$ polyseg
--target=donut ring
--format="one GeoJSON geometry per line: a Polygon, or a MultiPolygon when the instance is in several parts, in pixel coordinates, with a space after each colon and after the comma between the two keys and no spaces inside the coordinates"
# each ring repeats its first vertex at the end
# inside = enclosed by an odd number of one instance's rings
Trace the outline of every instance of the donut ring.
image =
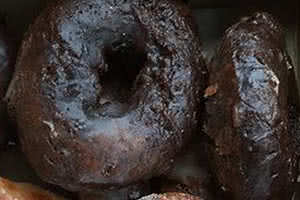
{"type": "Polygon", "coordinates": [[[206,68],[201,55],[199,39],[189,11],[180,1],[158,0],[135,0],[131,1],[97,0],[59,0],[48,7],[31,27],[23,43],[17,63],[15,75],[7,96],[10,115],[14,118],[17,125],[24,151],[35,170],[45,181],[59,185],[71,191],[76,191],[123,186],[159,175],[167,171],[171,165],[176,154],[190,137],[197,124],[197,116],[206,78],[206,68]]]}

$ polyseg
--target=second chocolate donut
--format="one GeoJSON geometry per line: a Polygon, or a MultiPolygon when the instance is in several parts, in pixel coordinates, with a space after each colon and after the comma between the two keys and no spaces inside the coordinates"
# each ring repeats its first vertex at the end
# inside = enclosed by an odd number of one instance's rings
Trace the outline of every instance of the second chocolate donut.
{"type": "Polygon", "coordinates": [[[233,194],[234,200],[276,200],[291,199],[293,176],[293,148],[291,135],[288,134],[287,126],[288,108],[287,99],[288,95],[287,56],[285,49],[284,34],[282,29],[272,16],[266,13],[257,13],[252,16],[244,18],[227,30],[223,40],[212,65],[210,77],[210,86],[207,91],[216,91],[209,99],[206,106],[208,115],[207,133],[213,141],[214,167],[215,172],[222,189],[233,194]]]}

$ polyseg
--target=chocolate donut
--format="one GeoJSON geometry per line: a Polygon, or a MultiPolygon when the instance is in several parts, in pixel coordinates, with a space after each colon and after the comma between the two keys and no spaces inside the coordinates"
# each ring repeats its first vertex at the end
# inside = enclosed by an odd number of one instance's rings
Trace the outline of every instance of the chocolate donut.
{"type": "Polygon", "coordinates": [[[59,0],[48,6],[30,28],[22,44],[16,67],[16,72],[6,98],[8,102],[9,112],[17,125],[23,149],[33,167],[42,179],[71,191],[92,191],[122,187],[165,173],[170,167],[176,154],[189,139],[193,130],[197,127],[197,115],[205,87],[206,75],[206,67],[201,55],[199,38],[189,9],[179,1],[163,0],[134,0],[130,1],[100,0],[59,0]]]}
{"type": "Polygon", "coordinates": [[[12,78],[16,55],[15,45],[14,45],[12,40],[8,35],[6,29],[5,22],[2,22],[2,18],[0,15],[0,146],[5,143],[6,138],[7,140],[6,125],[6,119],[7,121],[6,112],[6,107],[3,101],[3,99],[6,93],[9,84],[12,78]]]}
{"type": "Polygon", "coordinates": [[[288,91],[288,68],[286,60],[287,56],[285,49],[284,34],[282,29],[272,16],[266,13],[257,13],[250,17],[243,18],[227,30],[210,70],[210,78],[209,83],[211,91],[215,90],[215,94],[208,99],[206,106],[208,115],[206,131],[214,143],[214,169],[219,182],[223,190],[232,193],[234,200],[275,200],[290,199],[291,195],[293,176],[292,170],[294,162],[292,139],[288,133],[287,127],[288,115],[288,105],[287,101],[288,91]]]}

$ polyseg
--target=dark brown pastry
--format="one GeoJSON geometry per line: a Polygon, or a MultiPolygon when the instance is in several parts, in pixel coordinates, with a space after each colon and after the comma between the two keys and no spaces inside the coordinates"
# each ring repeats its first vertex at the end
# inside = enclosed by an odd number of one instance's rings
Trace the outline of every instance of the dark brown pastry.
{"type": "Polygon", "coordinates": [[[59,185],[70,191],[96,191],[100,189],[116,189],[165,173],[172,165],[174,157],[190,137],[197,124],[197,110],[199,110],[200,98],[204,93],[206,70],[201,54],[199,38],[189,10],[181,1],[157,0],[146,1],[142,0],[125,1],[103,0],[59,0],[49,6],[30,28],[21,48],[16,67],[16,72],[6,98],[9,103],[9,114],[15,119],[24,151],[35,170],[45,181],[59,185]]]}
{"type": "Polygon", "coordinates": [[[290,199],[292,186],[293,147],[290,145],[293,139],[289,137],[287,128],[288,112],[287,96],[288,90],[288,68],[286,60],[287,54],[285,50],[284,34],[282,29],[272,16],[266,13],[257,13],[252,16],[244,18],[227,30],[216,56],[213,61],[210,73],[210,87],[206,90],[208,94],[207,109],[208,114],[207,133],[214,142],[214,170],[223,190],[232,193],[235,200],[275,200],[290,199]]]}
{"type": "Polygon", "coordinates": [[[82,200],[122,200],[124,199],[135,200],[147,195],[151,194],[151,190],[150,186],[149,181],[145,181],[144,183],[140,182],[138,184],[134,185],[129,185],[131,186],[120,188],[122,189],[114,190],[110,189],[106,190],[100,190],[91,192],[89,191],[84,191],[79,193],[79,199],[82,200]]]}
{"type": "Polygon", "coordinates": [[[0,147],[6,141],[7,137],[6,124],[7,126],[6,108],[5,103],[4,105],[3,99],[6,93],[7,89],[12,77],[15,61],[16,57],[16,53],[15,46],[10,38],[7,33],[5,24],[2,21],[0,15],[0,147]]]}
{"type": "MultiPolygon", "coordinates": [[[[214,183],[212,182],[212,178],[209,167],[209,161],[210,159],[207,152],[207,146],[208,140],[204,137],[199,137],[196,133],[192,139],[192,140],[187,146],[177,157],[174,161],[174,168],[166,175],[161,177],[161,187],[159,191],[161,193],[177,192],[181,192],[190,194],[201,197],[201,199],[205,200],[209,200],[213,199],[214,189],[214,183]]],[[[202,133],[198,135],[203,135],[202,133]]]]}

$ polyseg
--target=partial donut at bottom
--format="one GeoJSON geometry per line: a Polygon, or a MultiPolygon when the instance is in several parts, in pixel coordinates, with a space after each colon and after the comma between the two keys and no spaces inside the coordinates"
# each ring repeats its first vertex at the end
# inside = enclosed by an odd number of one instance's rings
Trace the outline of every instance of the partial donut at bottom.
{"type": "Polygon", "coordinates": [[[13,182],[11,181],[0,177],[0,199],[3,200],[67,200],[54,194],[39,187],[26,183],[21,183],[13,182]]]}
{"type": "Polygon", "coordinates": [[[189,195],[191,194],[179,193],[167,193],[163,194],[154,194],[144,197],[138,200],[202,200],[202,198],[197,196],[189,195]]]}

